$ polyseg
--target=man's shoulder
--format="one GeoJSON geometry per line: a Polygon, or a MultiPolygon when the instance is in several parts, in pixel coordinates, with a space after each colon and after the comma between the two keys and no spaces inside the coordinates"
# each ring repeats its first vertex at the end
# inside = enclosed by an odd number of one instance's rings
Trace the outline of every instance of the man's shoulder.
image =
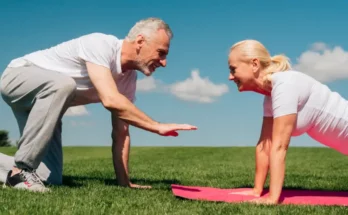
{"type": "Polygon", "coordinates": [[[106,44],[113,45],[121,44],[123,40],[114,35],[105,33],[98,32],[94,32],[92,33],[86,34],[76,38],[76,40],[81,42],[86,45],[88,44],[89,45],[95,44],[96,45],[106,44]]]}
{"type": "Polygon", "coordinates": [[[99,32],[94,32],[86,34],[85,34],[79,37],[80,38],[95,38],[102,39],[117,40],[117,41],[120,40],[117,36],[110,34],[99,32]]]}

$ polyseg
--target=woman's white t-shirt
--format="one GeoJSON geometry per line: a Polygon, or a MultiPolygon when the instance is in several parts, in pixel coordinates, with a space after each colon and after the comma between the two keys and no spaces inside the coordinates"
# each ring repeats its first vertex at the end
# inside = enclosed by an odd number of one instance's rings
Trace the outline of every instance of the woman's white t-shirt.
{"type": "Polygon", "coordinates": [[[297,115],[297,121],[292,136],[297,136],[306,133],[315,140],[338,151],[343,154],[348,155],[348,101],[344,99],[341,95],[336,92],[331,91],[328,87],[311,77],[303,73],[296,71],[286,71],[272,74],[272,89],[271,96],[265,96],[264,101],[264,116],[274,118],[296,113],[297,115]]]}

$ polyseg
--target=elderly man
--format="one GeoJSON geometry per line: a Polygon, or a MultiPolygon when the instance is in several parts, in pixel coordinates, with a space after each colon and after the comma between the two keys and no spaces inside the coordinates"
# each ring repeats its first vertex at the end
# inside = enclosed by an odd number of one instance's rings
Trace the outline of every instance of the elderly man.
{"type": "Polygon", "coordinates": [[[49,191],[43,182],[50,184],[61,184],[63,167],[61,135],[61,119],[67,109],[73,106],[101,102],[105,108],[111,112],[112,120],[112,151],[114,167],[119,185],[131,187],[141,187],[130,182],[128,172],[128,156],[130,140],[128,124],[164,136],[178,136],[178,130],[196,130],[195,126],[184,124],[164,124],[156,122],[141,111],[133,104],[135,98],[137,70],[149,77],[158,66],[166,67],[166,58],[173,35],[171,29],[163,20],[155,18],[149,18],[137,22],[124,40],[119,39],[114,36],[100,33],[94,33],[82,36],[57,45],[48,49],[37,51],[11,61],[1,77],[1,93],[4,100],[11,108],[18,123],[21,136],[19,140],[19,147],[14,157],[1,154],[0,159],[0,169],[9,172],[3,180],[5,186],[42,192],[49,191]]]}

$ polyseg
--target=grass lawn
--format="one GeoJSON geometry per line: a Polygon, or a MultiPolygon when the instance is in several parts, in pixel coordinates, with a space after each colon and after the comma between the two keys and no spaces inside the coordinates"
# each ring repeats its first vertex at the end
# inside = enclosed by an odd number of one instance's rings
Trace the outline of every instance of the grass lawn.
{"type": "MultiPolygon", "coordinates": [[[[52,188],[54,192],[46,194],[32,193],[10,189],[1,189],[0,196],[0,214],[106,214],[195,214],[348,214],[348,208],[343,207],[311,206],[292,206],[286,205],[268,206],[245,204],[233,204],[184,200],[176,198],[172,195],[170,188],[171,183],[198,186],[211,186],[223,188],[231,188],[252,186],[254,173],[254,148],[241,148],[233,147],[227,148],[179,147],[175,148],[163,147],[132,147],[130,161],[131,180],[135,183],[154,186],[152,190],[139,190],[117,187],[114,182],[114,175],[111,157],[111,151],[109,147],[65,147],[64,152],[64,186],[52,188]]],[[[292,148],[288,151],[285,188],[317,189],[326,190],[348,190],[348,158],[332,150],[324,148],[292,148]]],[[[15,150],[14,148],[0,148],[0,153],[13,154],[15,150]]]]}

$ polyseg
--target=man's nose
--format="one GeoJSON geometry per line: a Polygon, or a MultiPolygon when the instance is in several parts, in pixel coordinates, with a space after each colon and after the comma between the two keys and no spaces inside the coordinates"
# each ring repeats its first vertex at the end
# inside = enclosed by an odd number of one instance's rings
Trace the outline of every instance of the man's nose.
{"type": "Polygon", "coordinates": [[[166,59],[162,59],[161,61],[160,59],[160,63],[162,67],[165,67],[167,63],[166,59]]]}

